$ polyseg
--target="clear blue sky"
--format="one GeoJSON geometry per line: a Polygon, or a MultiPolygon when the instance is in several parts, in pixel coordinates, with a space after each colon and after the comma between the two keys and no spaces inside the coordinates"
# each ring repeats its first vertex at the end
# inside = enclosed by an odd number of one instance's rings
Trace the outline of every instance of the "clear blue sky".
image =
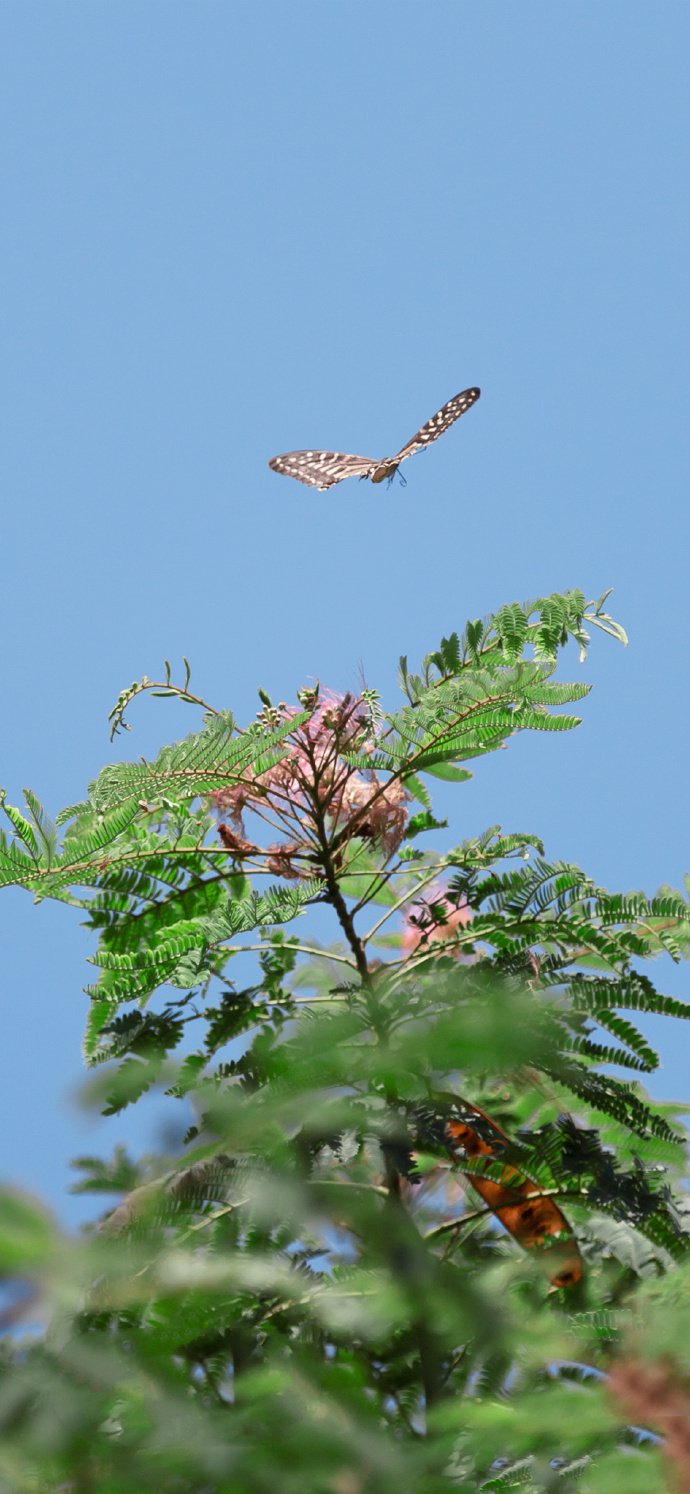
{"type": "MultiPolygon", "coordinates": [[[[110,748],[105,717],[121,685],[187,654],[199,692],[246,718],[255,712],[257,683],[282,698],[315,675],[339,690],[365,676],[393,704],[398,654],[416,659],[455,626],[504,602],[579,584],[590,596],[614,585],[613,609],[630,630],[628,650],[598,638],[584,674],[596,687],[571,738],[521,739],[479,769],[450,805],[457,839],[494,822],[543,834],[550,854],[578,860],[604,885],[652,890],[690,870],[686,803],[690,589],[688,576],[690,169],[690,8],[685,0],[497,3],[460,0],[317,0],[193,1],[6,0],[1,9],[2,563],[3,668],[0,779],[14,800],[28,783],[53,811],[78,799],[105,760],[149,752],[196,724],[190,713],[150,699],[133,712],[134,733],[110,748]],[[269,472],[267,458],[287,448],[321,446],[382,456],[394,450],[454,392],[477,382],[483,399],[448,436],[407,467],[408,487],[348,483],[322,495],[269,472]]],[[[0,897],[5,1175],[41,1192],[70,1223],[85,1215],[85,1202],[65,1200],[69,1156],[127,1140],[136,1150],[156,1140],[136,1116],[88,1122],[69,1099],[79,1078],[88,937],[71,911],[8,891],[0,897]]],[[[687,1099],[690,1028],[652,1023],[665,1058],[653,1092],[687,1099]]],[[[656,970],[663,989],[690,997],[690,969],[656,970]]]]}

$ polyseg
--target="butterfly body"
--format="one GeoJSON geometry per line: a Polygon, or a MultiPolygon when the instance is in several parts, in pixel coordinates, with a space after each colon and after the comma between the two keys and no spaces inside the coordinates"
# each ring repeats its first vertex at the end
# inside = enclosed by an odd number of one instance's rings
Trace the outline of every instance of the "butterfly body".
{"type": "Polygon", "coordinates": [[[372,483],[380,483],[386,480],[390,481],[398,470],[399,464],[397,460],[380,463],[371,474],[371,479],[372,483]]]}
{"type": "Polygon", "coordinates": [[[369,478],[375,485],[393,477],[401,462],[424,448],[442,434],[480,398],[480,390],[474,387],[457,394],[431,418],[400,451],[390,458],[380,460],[337,452],[308,450],[288,452],[272,458],[269,462],[270,469],[323,491],[349,477],[369,478]]]}

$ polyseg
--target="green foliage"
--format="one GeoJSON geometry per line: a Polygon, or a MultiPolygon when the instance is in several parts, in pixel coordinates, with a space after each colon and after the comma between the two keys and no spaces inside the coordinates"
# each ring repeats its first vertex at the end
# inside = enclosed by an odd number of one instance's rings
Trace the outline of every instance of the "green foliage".
{"type": "Polygon", "coordinates": [[[520,604],[511,602],[483,619],[468,622],[461,638],[455,633],[441,641],[439,648],[425,656],[420,676],[409,674],[406,657],[400,660],[401,683],[413,706],[423,691],[431,685],[460,674],[489,659],[497,659],[504,663],[511,663],[522,657],[524,650],[530,646],[536,659],[554,664],[560,649],[572,638],[579,645],[580,663],[586,656],[590,638],[587,627],[595,627],[625,644],[628,640],[624,629],[603,608],[611,592],[607,591],[596,601],[586,602],[582,592],[575,590],[520,604]]]}
{"type": "Polygon", "coordinates": [[[690,907],[683,893],[609,893],[571,862],[551,860],[538,837],[497,827],[440,852],[423,838],[446,828],[434,815],[430,784],[468,780],[467,761],[506,746],[518,730],[569,731],[578,720],[560,711],[589,689],[554,678],[559,654],[572,638],[584,658],[591,626],[626,641],[605,608],[576,591],[502,609],[443,640],[413,675],[402,660],[403,709],[387,714],[375,690],[337,700],[310,684],[292,711],[260,692],[261,713],[246,729],[190,692],[189,665],[182,685],[146,678],[122,692],[111,715],[115,732],[141,691],[183,699],[205,710],[203,729],[146,762],[111,765],[53,825],[29,790],[24,811],[2,803],[11,830],[0,839],[0,881],[80,907],[96,940],[85,1044],[89,1103],[112,1116],[156,1086],[185,1113],[186,1138],[168,1157],[80,1157],[75,1191],[103,1196],[108,1212],[81,1240],[66,1242],[37,1203],[11,1191],[0,1197],[0,1254],[9,1288],[0,1388],[0,1492],[72,1490],[94,1494],[319,1491],[329,1494],[518,1489],[663,1490],[670,1484],[663,1406],[651,1393],[647,1436],[632,1364],[670,1360],[680,1396],[689,1372],[690,1220],[685,1183],[685,1135],[674,1111],[651,1100],[639,1082],[659,1061],[636,1018],[651,1012],[685,1020],[690,1005],[662,994],[640,965],[660,953],[679,960],[690,945],[690,907]],[[326,948],[302,928],[315,905],[334,919],[338,942],[326,948]]]}

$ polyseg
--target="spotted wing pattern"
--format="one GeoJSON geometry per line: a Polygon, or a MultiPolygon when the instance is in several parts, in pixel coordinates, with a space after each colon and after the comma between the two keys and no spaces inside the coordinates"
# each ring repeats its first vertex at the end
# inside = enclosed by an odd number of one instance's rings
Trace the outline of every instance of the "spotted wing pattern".
{"type": "Polygon", "coordinates": [[[461,392],[455,396],[442,407],[391,460],[397,463],[408,458],[437,439],[480,398],[480,389],[475,387],[461,392]]]}
{"type": "Polygon", "coordinates": [[[323,491],[349,477],[371,477],[376,483],[394,473],[399,463],[427,446],[445,432],[480,396],[479,388],[471,388],[460,393],[443,406],[394,457],[380,460],[328,451],[293,451],[276,456],[269,461],[270,469],[323,491]]]}
{"type": "Polygon", "coordinates": [[[270,459],[269,465],[274,471],[294,478],[317,489],[324,490],[348,477],[367,477],[377,466],[376,460],[342,453],[306,450],[289,452],[270,459]]]}

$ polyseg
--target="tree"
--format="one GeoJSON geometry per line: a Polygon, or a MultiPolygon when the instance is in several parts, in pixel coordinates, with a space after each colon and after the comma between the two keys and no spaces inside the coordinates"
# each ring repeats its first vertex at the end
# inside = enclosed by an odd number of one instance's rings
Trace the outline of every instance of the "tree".
{"type": "Polygon", "coordinates": [[[10,1192],[3,1199],[0,1251],[17,1295],[8,1315],[0,1415],[5,1437],[0,1469],[7,1490],[332,1491],[553,1488],[662,1490],[690,1473],[690,1455],[676,1422],[690,1402],[681,1324],[690,1288],[684,1135],[671,1107],[651,1102],[638,1079],[659,1061],[630,1014],[653,1011],[684,1020],[690,1007],[659,992],[643,965],[662,951],[677,959],[688,949],[690,910],[682,894],[607,893],[572,863],[549,860],[537,836],[498,828],[441,852],[422,848],[446,824],[434,817],[428,780],[457,784],[471,777],[466,762],[506,746],[517,731],[570,731],[579,721],[560,709],[587,696],[588,687],[555,679],[559,652],[574,638],[584,659],[592,626],[626,641],[604,607],[573,592],[502,610],[444,640],[415,673],[401,660],[402,709],[388,714],[374,689],[340,697],[306,688],[292,707],[262,696],[258,717],[244,729],[182,685],[145,679],[122,693],[111,716],[117,732],[140,691],[182,698],[205,712],[201,730],[148,761],[110,765],[53,826],[31,792],[24,811],[3,803],[14,834],[0,843],[0,880],[80,908],[99,937],[84,1045],[98,1103],[111,1116],[158,1084],[192,1117],[178,1155],[134,1161],[119,1147],[110,1161],[80,1158],[80,1190],[123,1198],[82,1241],[65,1242],[37,1203],[10,1192]],[[46,1327],[35,1339],[21,1339],[22,1283],[40,1305],[46,1327]],[[327,918],[335,921],[336,942],[321,942],[327,918]]]}

